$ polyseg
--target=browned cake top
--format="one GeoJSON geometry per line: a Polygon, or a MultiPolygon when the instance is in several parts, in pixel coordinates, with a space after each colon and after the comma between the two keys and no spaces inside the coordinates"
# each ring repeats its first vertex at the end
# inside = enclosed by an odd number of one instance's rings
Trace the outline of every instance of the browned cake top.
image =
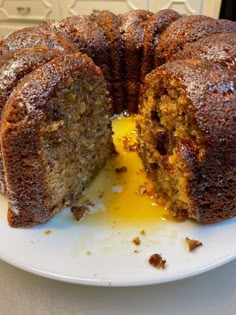
{"type": "Polygon", "coordinates": [[[97,67],[96,67],[91,59],[85,55],[80,53],[75,53],[77,54],[65,55],[55,59],[45,64],[32,72],[20,82],[14,90],[10,98],[7,103],[4,111],[5,119],[17,123],[21,121],[22,117],[30,116],[31,120],[36,124],[39,124],[45,117],[41,114],[48,110],[47,103],[49,97],[61,90],[61,85],[62,85],[64,89],[66,84],[71,85],[73,80],[69,79],[73,72],[83,69],[87,69],[92,75],[99,77],[103,77],[101,70],[97,67]],[[19,106],[14,107],[13,103],[16,104],[19,100],[19,106]],[[40,81],[40,85],[38,84],[38,80],[40,81]],[[59,82],[61,82],[60,86],[59,82]]]}
{"type": "Polygon", "coordinates": [[[18,49],[40,46],[52,49],[57,49],[63,52],[70,53],[76,52],[77,50],[76,46],[67,38],[59,31],[54,31],[50,28],[50,24],[46,22],[41,23],[41,24],[30,27],[25,28],[14,32],[5,39],[4,40],[2,53],[5,54],[11,51],[14,51],[18,49]]]}
{"type": "Polygon", "coordinates": [[[143,46],[143,40],[145,29],[146,23],[153,13],[145,10],[135,10],[123,14],[119,16],[120,30],[121,35],[122,39],[122,45],[124,60],[124,72],[125,90],[126,98],[125,103],[129,112],[133,113],[137,112],[137,107],[140,81],[139,83],[143,46]]]}
{"type": "Polygon", "coordinates": [[[154,64],[154,47],[158,44],[159,38],[162,32],[174,21],[181,17],[181,15],[175,11],[173,10],[168,9],[164,9],[159,11],[152,16],[147,23],[145,30],[144,38],[143,43],[144,48],[143,49],[143,54],[141,74],[141,80],[142,82],[146,74],[150,72],[153,68],[154,64]]]}
{"type": "Polygon", "coordinates": [[[179,51],[175,54],[171,56],[170,61],[178,60],[183,59],[196,58],[205,59],[213,62],[218,63],[229,68],[229,69],[236,70],[236,33],[222,33],[218,34],[213,34],[202,38],[195,42],[185,44],[182,51],[179,51]]]}
{"type": "Polygon", "coordinates": [[[34,48],[26,48],[11,52],[3,56],[0,64],[0,113],[6,101],[13,89],[18,83],[21,78],[32,71],[36,68],[49,61],[60,56],[61,55],[60,51],[53,49],[49,49],[41,47],[36,47],[34,48]]]}
{"type": "Polygon", "coordinates": [[[78,16],[72,16],[65,19],[60,22],[58,28],[66,34],[73,42],[77,46],[81,52],[88,54],[92,58],[98,58],[99,53],[104,53],[104,46],[108,45],[104,34],[101,28],[97,24],[91,16],[80,15],[78,16]]]}
{"type": "Polygon", "coordinates": [[[144,27],[144,23],[154,14],[152,12],[145,10],[134,10],[123,14],[119,16],[120,20],[120,31],[122,35],[123,40],[125,41],[125,45],[131,49],[134,47],[134,49],[138,49],[143,46],[144,27]]]}
{"type": "Polygon", "coordinates": [[[185,43],[193,42],[204,36],[214,33],[229,32],[236,32],[236,22],[225,20],[216,20],[212,18],[205,16],[185,16],[175,21],[165,30],[160,39],[159,43],[156,48],[155,55],[155,62],[156,66],[157,66],[169,60],[170,56],[174,53],[181,49],[185,43]]]}
{"type": "Polygon", "coordinates": [[[110,72],[110,61],[108,42],[103,30],[98,25],[95,20],[94,16],[79,15],[69,17],[61,21],[56,27],[57,29],[61,31],[76,45],[80,52],[85,53],[94,60],[95,64],[101,68],[106,79],[109,83],[108,89],[111,93],[111,84],[112,78],[110,72]]]}
{"type": "Polygon", "coordinates": [[[104,10],[93,16],[98,25],[102,28],[107,39],[108,44],[108,48],[110,59],[109,61],[111,65],[112,83],[112,92],[113,102],[115,106],[114,113],[121,113],[123,110],[124,97],[123,76],[123,70],[122,45],[121,36],[119,30],[119,21],[117,15],[109,11],[104,10]]]}

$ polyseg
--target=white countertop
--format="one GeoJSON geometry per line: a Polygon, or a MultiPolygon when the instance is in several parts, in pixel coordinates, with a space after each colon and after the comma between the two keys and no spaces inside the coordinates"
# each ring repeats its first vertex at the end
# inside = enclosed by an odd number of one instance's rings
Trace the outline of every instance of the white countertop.
{"type": "Polygon", "coordinates": [[[47,279],[27,273],[0,261],[0,314],[3,315],[40,315],[64,315],[79,314],[90,315],[94,314],[99,315],[114,315],[112,314],[127,315],[157,314],[206,315],[210,314],[219,315],[235,315],[236,301],[236,260],[212,271],[187,279],[165,284],[141,287],[116,288],[108,287],[92,287],[69,284],[47,279]]]}

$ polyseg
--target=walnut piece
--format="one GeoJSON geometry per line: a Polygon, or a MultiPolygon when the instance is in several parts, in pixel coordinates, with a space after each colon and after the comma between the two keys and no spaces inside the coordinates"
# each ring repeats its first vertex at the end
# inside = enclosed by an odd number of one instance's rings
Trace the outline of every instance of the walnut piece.
{"type": "Polygon", "coordinates": [[[191,252],[195,249],[203,245],[203,243],[198,240],[188,238],[187,236],[185,239],[188,246],[190,252],[191,252]]]}
{"type": "Polygon", "coordinates": [[[132,241],[135,245],[139,246],[141,243],[141,241],[139,237],[135,237],[132,241]]]}
{"type": "Polygon", "coordinates": [[[154,267],[158,269],[165,269],[166,261],[167,260],[164,260],[160,254],[154,253],[156,254],[151,255],[149,259],[149,263],[154,267]]]}
{"type": "Polygon", "coordinates": [[[143,228],[140,232],[141,235],[144,236],[146,235],[145,229],[144,231],[143,228]]]}
{"type": "Polygon", "coordinates": [[[79,206],[75,206],[71,208],[71,212],[72,212],[74,216],[77,221],[81,221],[82,219],[86,214],[89,210],[89,208],[87,206],[83,205],[79,206]]]}
{"type": "Polygon", "coordinates": [[[140,195],[144,195],[147,191],[146,187],[144,185],[140,185],[138,189],[139,196],[140,195]]]}
{"type": "Polygon", "coordinates": [[[138,144],[136,143],[130,143],[131,141],[132,140],[128,137],[123,137],[123,144],[124,150],[128,152],[131,151],[137,151],[138,147],[138,144]]]}

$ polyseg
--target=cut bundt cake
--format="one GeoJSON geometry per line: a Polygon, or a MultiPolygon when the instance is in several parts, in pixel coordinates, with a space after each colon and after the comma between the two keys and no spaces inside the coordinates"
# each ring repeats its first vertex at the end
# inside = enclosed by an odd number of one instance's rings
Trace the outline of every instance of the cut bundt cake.
{"type": "Polygon", "coordinates": [[[236,22],[231,21],[227,20],[218,20],[205,16],[199,15],[201,16],[184,16],[171,23],[162,34],[160,38],[159,43],[156,47],[155,52],[155,66],[158,66],[168,61],[172,54],[176,53],[179,49],[180,51],[184,45],[184,44],[193,42],[201,38],[201,37],[216,33],[227,32],[236,32],[236,22]]]}
{"type": "Polygon", "coordinates": [[[59,210],[67,206],[77,205],[83,191],[88,184],[105,162],[113,150],[112,135],[110,116],[110,108],[111,104],[103,74],[90,58],[85,55],[79,53],[70,55],[63,55],[43,65],[23,78],[14,90],[6,103],[2,117],[2,150],[9,203],[8,219],[11,227],[30,226],[47,221],[59,210]]]}
{"type": "Polygon", "coordinates": [[[133,10],[135,11],[130,11],[119,16],[120,24],[120,29],[122,40],[122,46],[124,62],[124,72],[125,94],[125,99],[126,107],[130,113],[137,113],[138,100],[140,83],[140,72],[142,59],[143,45],[143,41],[146,24],[149,19],[153,14],[149,11],[143,10],[133,10]]]}
{"type": "Polygon", "coordinates": [[[141,66],[140,79],[142,83],[145,77],[150,71],[154,69],[154,58],[155,48],[158,44],[160,36],[167,27],[174,21],[181,17],[181,15],[175,11],[169,9],[165,9],[159,11],[152,16],[147,23],[144,36],[143,43],[143,54],[141,66]]]}
{"type": "Polygon", "coordinates": [[[61,21],[47,20],[35,26],[14,32],[0,42],[0,113],[1,117],[0,182],[0,192],[7,192],[9,199],[8,219],[11,226],[30,226],[47,221],[60,209],[67,206],[76,206],[84,189],[103,165],[113,150],[111,124],[111,116],[124,112],[137,115],[138,138],[141,158],[156,186],[157,193],[167,200],[167,205],[174,215],[193,218],[200,222],[216,222],[236,215],[236,151],[235,100],[236,22],[215,19],[204,16],[183,16],[172,10],[162,10],[154,14],[145,10],[136,10],[119,15],[104,11],[92,15],[67,17],[61,21]]]}
{"type": "MultiPolygon", "coordinates": [[[[33,70],[47,62],[61,55],[60,51],[54,49],[50,49],[37,47],[38,48],[28,48],[17,50],[8,54],[1,56],[0,65],[0,117],[1,117],[3,109],[7,100],[11,93],[18,83],[20,79],[33,70]]],[[[1,146],[0,148],[0,192],[5,194],[6,190],[5,184],[4,169],[2,159],[1,146]]],[[[0,131],[1,129],[1,120],[0,122],[0,131]]]]}
{"type": "Polygon", "coordinates": [[[138,136],[141,157],[148,172],[156,186],[157,193],[166,199],[167,207],[174,216],[192,218],[205,223],[217,222],[236,215],[236,82],[236,72],[228,70],[220,65],[197,59],[170,62],[156,69],[146,77],[140,113],[137,120],[138,136]]]}
{"type": "Polygon", "coordinates": [[[184,45],[182,50],[179,51],[175,54],[170,57],[169,61],[175,61],[175,60],[195,58],[205,59],[215,63],[218,63],[232,70],[236,70],[236,33],[221,33],[219,34],[213,34],[202,38],[195,42],[184,45]]]}

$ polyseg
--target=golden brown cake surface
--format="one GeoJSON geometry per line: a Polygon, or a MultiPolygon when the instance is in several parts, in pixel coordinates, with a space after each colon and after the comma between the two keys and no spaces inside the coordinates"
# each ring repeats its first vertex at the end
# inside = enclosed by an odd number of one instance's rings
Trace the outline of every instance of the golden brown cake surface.
{"type": "Polygon", "coordinates": [[[57,49],[62,52],[69,53],[77,52],[78,50],[74,44],[66,37],[64,36],[62,32],[53,30],[50,25],[50,22],[45,22],[34,26],[21,29],[14,32],[9,35],[4,39],[2,49],[2,54],[6,54],[17,49],[28,48],[39,46],[51,49],[57,49]]]}
{"type": "Polygon", "coordinates": [[[236,33],[221,33],[219,34],[213,34],[202,38],[195,42],[184,45],[182,50],[171,56],[169,60],[171,61],[183,59],[196,58],[205,59],[215,63],[218,63],[232,70],[236,70],[236,33]]]}
{"type": "Polygon", "coordinates": [[[143,56],[141,66],[141,71],[140,76],[141,82],[143,82],[145,75],[149,73],[154,67],[154,61],[155,47],[158,45],[159,39],[164,30],[174,21],[181,17],[181,15],[175,11],[169,9],[165,9],[159,11],[152,16],[147,23],[145,28],[145,32],[143,42],[143,56]]]}
{"type": "Polygon", "coordinates": [[[185,16],[175,21],[165,30],[161,36],[159,43],[156,48],[155,53],[155,65],[158,66],[168,61],[172,54],[176,53],[179,50],[181,50],[184,44],[193,42],[205,36],[216,33],[227,32],[236,32],[236,22],[225,20],[217,20],[203,15],[197,16],[185,16]]]}
{"type": "Polygon", "coordinates": [[[124,72],[124,77],[126,97],[125,104],[126,102],[126,107],[131,114],[137,112],[138,97],[139,93],[140,81],[140,73],[142,56],[143,46],[143,40],[146,24],[146,23],[153,14],[152,12],[144,10],[134,10],[120,15],[120,30],[122,38],[122,43],[124,63],[125,67],[124,72]]]}
{"type": "Polygon", "coordinates": [[[114,109],[113,113],[120,114],[124,109],[124,93],[123,70],[123,58],[121,46],[121,35],[119,31],[119,23],[118,16],[111,12],[107,11],[100,11],[94,18],[98,25],[102,28],[107,39],[110,59],[111,78],[112,84],[112,91],[111,95],[113,99],[114,109]]]}
{"type": "MultiPolygon", "coordinates": [[[[60,56],[61,52],[57,50],[38,47],[36,48],[28,48],[17,50],[13,52],[3,55],[0,61],[0,116],[2,116],[2,112],[4,108],[6,102],[11,93],[16,86],[23,77],[38,67],[51,60],[60,56]]],[[[5,194],[6,192],[4,173],[4,169],[2,159],[2,152],[0,147],[0,192],[5,194]]],[[[0,131],[1,129],[1,121],[0,123],[0,131]]]]}

